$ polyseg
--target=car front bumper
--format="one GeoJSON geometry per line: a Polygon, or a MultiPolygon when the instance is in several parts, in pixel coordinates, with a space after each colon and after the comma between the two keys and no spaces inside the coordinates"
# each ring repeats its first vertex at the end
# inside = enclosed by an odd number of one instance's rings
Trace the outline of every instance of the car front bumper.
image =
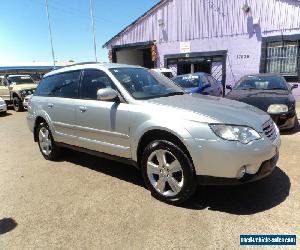
{"type": "Polygon", "coordinates": [[[262,138],[245,145],[241,143],[233,141],[228,141],[218,138],[214,140],[191,140],[185,141],[191,155],[199,181],[202,177],[213,180],[218,184],[218,178],[227,179],[228,183],[233,181],[237,183],[242,183],[249,179],[253,179],[254,180],[262,178],[269,174],[270,170],[265,173],[265,166],[269,161],[271,164],[273,169],[277,162],[279,155],[279,150],[281,142],[279,133],[277,133],[277,138],[273,141],[266,137],[262,136],[262,138]]]}
{"type": "Polygon", "coordinates": [[[292,111],[287,112],[289,113],[277,114],[273,115],[273,114],[270,115],[275,123],[277,124],[278,128],[282,130],[286,129],[290,129],[294,128],[296,119],[296,111],[294,110],[292,111]]]}
{"type": "Polygon", "coordinates": [[[238,185],[247,183],[257,181],[264,178],[268,176],[273,172],[275,168],[279,158],[279,154],[277,153],[274,157],[269,160],[263,162],[259,168],[259,170],[254,174],[245,174],[243,178],[239,179],[235,178],[224,178],[220,177],[202,176],[197,176],[197,180],[199,185],[238,185]]]}

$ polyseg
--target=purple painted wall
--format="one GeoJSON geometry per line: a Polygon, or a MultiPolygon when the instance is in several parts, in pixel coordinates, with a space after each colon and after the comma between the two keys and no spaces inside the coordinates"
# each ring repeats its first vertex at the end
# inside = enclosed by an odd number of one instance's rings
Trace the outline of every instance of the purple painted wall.
{"type": "MultiPolygon", "coordinates": [[[[116,45],[122,45],[141,42],[156,41],[159,56],[157,66],[164,67],[164,56],[168,54],[176,54],[180,53],[180,41],[191,41],[191,52],[202,52],[222,50],[228,50],[227,65],[226,64],[227,83],[233,83],[245,74],[258,73],[261,54],[261,37],[281,35],[300,34],[300,3],[294,0],[196,0],[164,0],[159,6],[137,22],[135,25],[130,26],[119,36],[112,40],[108,47],[116,45]],[[251,8],[251,12],[246,15],[241,8],[246,1],[251,8]],[[242,59],[238,59],[238,55],[249,55],[249,58],[242,59]],[[253,26],[253,20],[259,19],[259,24],[253,26]]],[[[294,92],[300,100],[300,88],[294,92]]]]}

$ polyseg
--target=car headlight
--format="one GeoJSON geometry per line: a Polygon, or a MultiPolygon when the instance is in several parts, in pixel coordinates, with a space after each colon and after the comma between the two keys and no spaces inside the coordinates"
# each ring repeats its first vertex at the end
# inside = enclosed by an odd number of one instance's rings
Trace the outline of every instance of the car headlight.
{"type": "Polygon", "coordinates": [[[277,104],[273,104],[275,105],[270,105],[267,112],[270,114],[272,114],[283,113],[288,112],[288,107],[287,105],[277,104]]]}
{"type": "Polygon", "coordinates": [[[21,95],[25,97],[27,94],[26,90],[22,90],[21,93],[21,95]]]}
{"type": "Polygon", "coordinates": [[[252,141],[260,139],[261,137],[259,133],[253,129],[249,127],[245,126],[228,125],[222,124],[211,124],[210,126],[214,133],[221,138],[225,140],[234,141],[238,141],[244,144],[248,144],[252,141]]]}

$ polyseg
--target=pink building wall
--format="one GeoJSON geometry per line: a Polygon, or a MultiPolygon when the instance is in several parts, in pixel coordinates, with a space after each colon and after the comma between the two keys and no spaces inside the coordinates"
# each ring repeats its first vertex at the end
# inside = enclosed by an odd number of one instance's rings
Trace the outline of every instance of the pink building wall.
{"type": "MultiPolygon", "coordinates": [[[[242,76],[246,74],[259,73],[259,69],[261,54],[261,41],[263,37],[283,35],[300,34],[300,2],[296,0],[220,0],[216,1],[210,0],[165,0],[155,9],[150,12],[133,25],[129,27],[117,37],[110,41],[107,47],[152,41],[156,41],[159,57],[157,63],[159,67],[164,67],[164,56],[170,54],[176,54],[180,53],[180,42],[188,40],[191,44],[191,52],[202,52],[222,50],[227,50],[228,54],[226,62],[226,84],[232,84],[242,76]],[[247,14],[241,9],[245,2],[251,7],[251,12],[247,14]],[[258,25],[252,25],[257,21],[258,25]],[[245,59],[242,55],[246,55],[245,59]]],[[[300,100],[300,88],[294,92],[300,100]]]]}

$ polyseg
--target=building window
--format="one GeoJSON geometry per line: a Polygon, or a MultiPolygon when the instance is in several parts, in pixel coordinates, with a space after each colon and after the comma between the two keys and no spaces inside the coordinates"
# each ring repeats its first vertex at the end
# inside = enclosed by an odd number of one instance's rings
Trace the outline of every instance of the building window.
{"type": "Polygon", "coordinates": [[[279,73],[288,76],[292,76],[297,75],[297,59],[298,55],[299,41],[283,41],[279,42],[271,42],[267,43],[267,49],[266,68],[266,72],[269,73],[279,73]]]}

